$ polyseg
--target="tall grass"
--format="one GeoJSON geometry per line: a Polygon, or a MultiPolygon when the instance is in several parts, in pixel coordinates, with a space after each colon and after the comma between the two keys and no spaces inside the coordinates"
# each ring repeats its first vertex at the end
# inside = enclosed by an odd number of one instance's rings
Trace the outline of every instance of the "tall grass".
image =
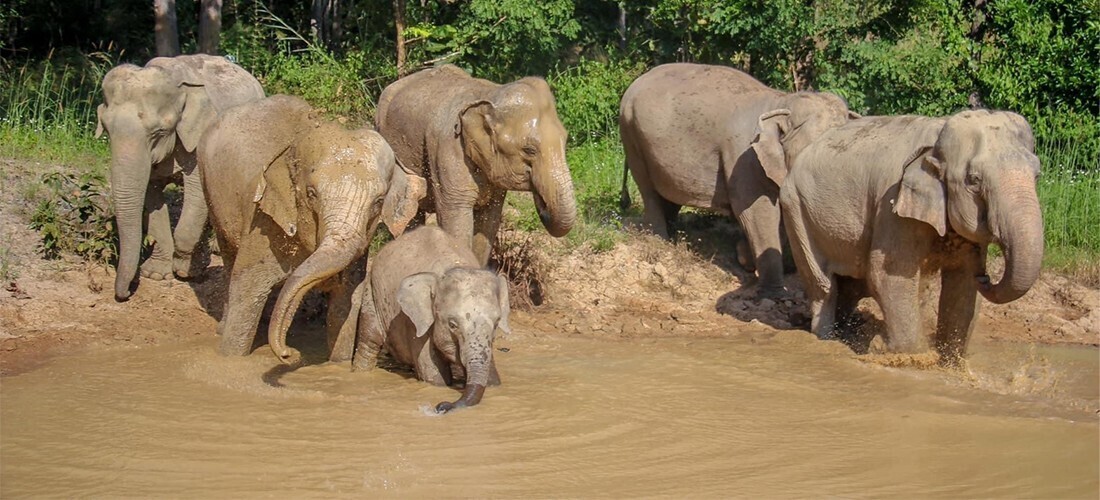
{"type": "Polygon", "coordinates": [[[4,156],[71,164],[83,171],[105,172],[109,157],[109,149],[105,139],[96,140],[93,136],[97,123],[96,106],[102,101],[100,85],[103,76],[113,65],[108,56],[101,53],[64,60],[46,59],[9,70],[8,77],[0,85],[0,155],[4,156]]]}
{"type": "Polygon", "coordinates": [[[1045,263],[1048,268],[1078,277],[1096,285],[1100,285],[1100,159],[1096,153],[1099,149],[1077,142],[1059,141],[1040,142],[1037,150],[1042,166],[1042,173],[1037,187],[1044,218],[1046,251],[1045,263]]]}

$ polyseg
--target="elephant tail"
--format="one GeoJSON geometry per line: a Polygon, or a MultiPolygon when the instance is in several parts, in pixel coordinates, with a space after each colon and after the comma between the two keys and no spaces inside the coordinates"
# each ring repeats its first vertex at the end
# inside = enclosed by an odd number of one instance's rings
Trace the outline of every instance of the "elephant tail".
{"type": "Polygon", "coordinates": [[[619,204],[621,211],[625,212],[630,207],[632,203],[628,187],[629,169],[628,163],[625,159],[624,162],[623,177],[619,204]]]}

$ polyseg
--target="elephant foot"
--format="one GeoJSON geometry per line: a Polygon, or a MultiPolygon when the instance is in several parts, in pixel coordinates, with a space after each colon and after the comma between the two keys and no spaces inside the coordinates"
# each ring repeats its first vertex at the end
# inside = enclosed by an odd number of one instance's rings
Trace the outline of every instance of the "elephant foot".
{"type": "Polygon", "coordinates": [[[173,276],[173,267],[172,262],[165,260],[158,260],[150,259],[140,266],[141,277],[159,281],[169,279],[173,276]]]}
{"type": "Polygon", "coordinates": [[[224,356],[245,356],[249,354],[251,349],[251,342],[245,342],[238,339],[234,339],[227,335],[223,331],[221,342],[219,343],[218,352],[224,356]]]}
{"type": "Polygon", "coordinates": [[[192,274],[191,270],[192,264],[192,254],[177,254],[173,259],[173,265],[172,265],[175,276],[181,279],[189,279],[193,277],[197,277],[198,273],[192,274]]]}

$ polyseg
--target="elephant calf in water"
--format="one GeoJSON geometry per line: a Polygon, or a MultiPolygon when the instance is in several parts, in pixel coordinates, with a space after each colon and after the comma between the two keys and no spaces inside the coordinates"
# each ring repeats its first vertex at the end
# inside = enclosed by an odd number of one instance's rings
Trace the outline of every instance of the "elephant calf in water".
{"type": "Polygon", "coordinates": [[[945,118],[910,116],[869,117],[853,121],[827,132],[802,152],[781,190],[780,201],[792,250],[812,305],[812,331],[821,338],[832,338],[836,320],[853,313],[859,299],[869,293],[881,305],[887,329],[887,345],[892,351],[911,352],[922,350],[919,289],[921,279],[938,271],[942,284],[934,343],[943,363],[952,365],[960,361],[978,316],[978,292],[993,303],[1007,303],[1025,294],[1038,277],[1043,254],[1043,223],[1035,186],[1039,168],[1031,128],[1021,116],[1006,112],[967,111],[945,118]],[[984,269],[988,244],[999,244],[1005,255],[1005,273],[999,282],[992,285],[984,269]]]}
{"type": "Polygon", "coordinates": [[[262,310],[271,291],[285,279],[269,323],[269,342],[279,359],[291,365],[298,361],[298,352],[285,346],[285,335],[302,297],[318,284],[329,293],[327,327],[333,362],[351,358],[359,296],[356,290],[362,282],[366,264],[362,262],[378,222],[383,220],[392,234],[401,234],[426,190],[425,181],[399,167],[390,148],[378,133],[368,129],[348,130],[339,125],[319,119],[306,102],[293,96],[274,96],[228,110],[203,138],[198,159],[204,188],[229,279],[228,301],[219,326],[222,354],[243,355],[250,351],[262,310]]]}
{"type": "Polygon", "coordinates": [[[486,385],[499,385],[500,381],[493,357],[493,343],[496,328],[509,334],[509,293],[506,278],[481,268],[478,258],[462,239],[450,235],[437,226],[425,226],[406,233],[385,246],[374,259],[362,302],[357,345],[353,363],[357,369],[373,369],[383,345],[398,362],[413,366],[419,379],[437,385],[449,385],[457,378],[465,377],[464,394],[457,402],[441,402],[435,407],[439,413],[479,403],[486,385]]]}

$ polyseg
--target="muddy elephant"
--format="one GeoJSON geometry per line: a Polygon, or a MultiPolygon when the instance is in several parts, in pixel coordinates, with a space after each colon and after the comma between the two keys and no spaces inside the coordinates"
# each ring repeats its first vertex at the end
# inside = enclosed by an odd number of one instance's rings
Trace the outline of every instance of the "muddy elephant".
{"type": "MultiPolygon", "coordinates": [[[[665,239],[675,232],[670,228],[682,206],[704,208],[735,216],[745,233],[748,245],[738,244],[738,260],[747,270],[759,272],[759,294],[767,297],[783,293],[783,276],[778,193],[791,163],[811,140],[831,127],[845,123],[851,115],[845,102],[835,94],[806,92],[786,93],[771,89],[749,75],[729,67],[682,63],[659,65],[636,79],[621,99],[619,123],[626,158],[624,170],[628,169],[637,185],[644,204],[644,224],[665,239]]],[[[630,204],[625,171],[622,194],[624,208],[630,204]]]]}
{"type": "Polygon", "coordinates": [[[436,212],[439,223],[447,232],[469,243],[483,264],[487,261],[500,221],[507,190],[531,191],[540,220],[551,235],[559,237],[568,233],[576,220],[576,206],[571,178],[565,155],[566,131],[557,116],[553,94],[544,79],[530,77],[502,85],[473,77],[455,66],[447,65],[414,73],[386,87],[378,100],[376,127],[392,146],[399,161],[428,180],[431,188],[420,208],[436,212]]]}
{"type": "Polygon", "coordinates": [[[399,362],[413,366],[419,379],[435,385],[450,385],[457,378],[465,378],[464,393],[458,401],[439,403],[436,408],[439,413],[479,403],[487,385],[499,385],[500,380],[492,353],[496,328],[510,334],[508,284],[505,278],[482,268],[476,256],[463,240],[449,234],[437,226],[424,226],[412,230],[384,246],[373,260],[368,284],[365,288],[359,324],[359,333],[353,363],[355,369],[368,370],[375,367],[378,354],[383,347],[399,362]]]}
{"type": "Polygon", "coordinates": [[[246,71],[222,57],[202,55],[188,55],[169,58],[154,58],[143,67],[125,63],[108,71],[102,82],[105,103],[98,107],[97,138],[104,130],[109,134],[111,151],[110,183],[120,242],[118,265],[115,282],[115,298],[120,301],[128,300],[138,268],[143,240],[143,219],[147,219],[148,231],[155,241],[151,255],[141,266],[141,276],[157,279],[171,278],[172,274],[185,278],[192,274],[192,255],[207,223],[207,210],[198,173],[195,167],[197,146],[201,136],[219,114],[234,106],[263,98],[264,92],[258,81],[246,71]],[[181,173],[184,195],[183,208],[173,235],[163,191],[172,178],[181,173]]]}
{"type": "Polygon", "coordinates": [[[305,293],[318,286],[329,294],[326,326],[332,361],[350,360],[359,305],[356,290],[364,278],[366,252],[378,222],[382,220],[393,234],[402,234],[426,189],[424,180],[397,167],[392,151],[378,133],[368,129],[350,130],[319,118],[305,101],[281,94],[226,111],[200,143],[199,164],[211,218],[222,252],[229,283],[227,302],[219,328],[221,354],[242,356],[250,351],[264,304],[274,288],[285,279],[269,321],[269,344],[281,361],[295,365],[300,359],[299,352],[285,345],[285,334],[305,293]]]}
{"type": "Polygon", "coordinates": [[[836,320],[852,315],[858,299],[869,294],[880,304],[885,319],[887,348],[899,352],[914,352],[927,348],[921,332],[919,284],[939,271],[941,286],[934,346],[944,363],[953,364],[963,357],[978,314],[978,292],[992,303],[1005,303],[1023,296],[1038,278],[1043,254],[1043,222],[1035,187],[1039,169],[1030,125],[1017,113],[980,111],[966,111],[944,118],[905,116],[863,118],[831,130],[804,150],[782,188],[781,203],[789,240],[813,310],[812,331],[821,338],[832,338],[836,332],[836,320]],[[1005,271],[1000,281],[992,285],[985,269],[988,244],[998,244],[1005,255],[1005,271]]]}

